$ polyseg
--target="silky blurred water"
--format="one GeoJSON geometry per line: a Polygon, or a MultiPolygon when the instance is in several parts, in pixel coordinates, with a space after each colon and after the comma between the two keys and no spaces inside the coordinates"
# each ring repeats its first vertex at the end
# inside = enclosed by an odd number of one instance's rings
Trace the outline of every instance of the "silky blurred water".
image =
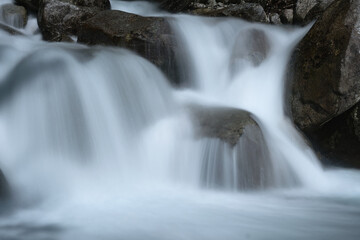
{"type": "MultiPolygon", "coordinates": [[[[174,88],[159,69],[148,61],[125,49],[85,46],[67,43],[47,43],[39,40],[34,27],[22,36],[11,36],[0,30],[0,165],[13,189],[12,205],[3,205],[0,217],[0,240],[84,239],[140,239],[168,240],[187,239],[287,239],[344,239],[355,240],[360,238],[360,172],[356,170],[324,169],[284,113],[284,76],[288,59],[292,49],[308,29],[290,29],[249,23],[236,19],[215,19],[172,14],[169,19],[188,64],[189,88],[174,88]],[[216,138],[198,138],[188,108],[193,105],[210,107],[228,107],[247,110],[253,114],[261,127],[263,140],[253,128],[234,147],[216,138]],[[259,188],[249,189],[252,172],[257,164],[264,169],[260,172],[266,177],[259,188]],[[255,164],[249,161],[254,140],[260,146],[255,164]],[[218,165],[223,169],[224,177],[219,180],[216,173],[218,165]],[[248,186],[244,192],[239,183],[248,186]]],[[[156,6],[143,2],[112,1],[113,8],[145,15],[170,16],[158,11],[156,6]]]]}

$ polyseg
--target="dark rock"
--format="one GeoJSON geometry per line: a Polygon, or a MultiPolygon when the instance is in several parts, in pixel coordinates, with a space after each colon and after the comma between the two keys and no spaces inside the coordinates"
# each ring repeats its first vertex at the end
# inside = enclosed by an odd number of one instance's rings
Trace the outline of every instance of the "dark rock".
{"type": "Polygon", "coordinates": [[[294,15],[293,9],[286,9],[282,11],[281,18],[281,22],[285,24],[291,24],[293,23],[294,15]]]}
{"type": "Polygon", "coordinates": [[[269,13],[270,23],[278,25],[282,24],[280,16],[278,13],[270,13],[270,15],[269,13]]]}
{"type": "Polygon", "coordinates": [[[246,127],[251,127],[260,128],[249,112],[233,108],[213,107],[192,106],[191,109],[195,125],[198,131],[198,135],[202,137],[216,138],[228,143],[232,146],[236,145],[243,134],[246,127]]]}
{"type": "Polygon", "coordinates": [[[16,5],[23,6],[28,10],[30,11],[37,12],[39,8],[40,2],[42,0],[16,0],[14,1],[16,5]]]}
{"type": "Polygon", "coordinates": [[[292,115],[295,123],[301,130],[307,130],[314,129],[349,109],[357,103],[360,99],[360,73],[359,69],[360,63],[360,31],[359,33],[360,0],[337,0],[328,8],[297,47],[293,55],[289,69],[289,79],[291,83],[291,95],[290,99],[292,115]]]}
{"type": "Polygon", "coordinates": [[[295,23],[300,24],[307,24],[314,20],[318,19],[326,9],[335,0],[298,0],[296,4],[295,13],[295,23]]]}
{"type": "Polygon", "coordinates": [[[308,134],[313,142],[314,149],[318,151],[323,161],[328,164],[335,165],[343,167],[360,168],[360,102],[352,108],[331,120],[308,134]]]}
{"type": "Polygon", "coordinates": [[[276,185],[275,174],[274,167],[270,157],[269,151],[260,128],[250,113],[242,110],[232,108],[214,107],[192,106],[190,110],[197,135],[204,143],[202,154],[202,170],[201,174],[202,182],[205,187],[222,189],[229,188],[240,190],[251,190],[268,188],[276,185]]]}
{"type": "Polygon", "coordinates": [[[13,4],[3,4],[5,5],[0,5],[0,21],[2,21],[10,25],[11,26],[18,28],[22,28],[26,26],[28,18],[26,9],[25,8],[21,6],[17,6],[13,4]]]}
{"type": "Polygon", "coordinates": [[[44,39],[50,41],[67,41],[70,39],[69,35],[77,35],[82,23],[88,19],[94,16],[99,12],[106,9],[110,9],[110,4],[108,0],[99,1],[89,0],[42,0],[39,8],[38,17],[38,23],[44,39]]]}
{"type": "Polygon", "coordinates": [[[233,48],[230,63],[230,72],[235,73],[243,68],[244,64],[250,63],[255,66],[259,66],[266,58],[270,50],[270,45],[269,40],[264,31],[257,29],[246,29],[241,31],[238,35],[233,48]]]}
{"type": "Polygon", "coordinates": [[[0,30],[2,30],[12,35],[17,35],[21,36],[24,35],[24,34],[17,30],[11,27],[4,24],[0,23],[0,30]]]}
{"type": "Polygon", "coordinates": [[[10,195],[10,191],[8,183],[3,173],[0,168],[0,201],[2,201],[8,199],[10,195]]]}
{"type": "Polygon", "coordinates": [[[243,4],[232,5],[228,7],[222,8],[224,9],[201,8],[193,10],[189,13],[196,15],[206,16],[213,17],[236,17],[241,18],[248,21],[255,22],[261,22],[266,23],[270,22],[262,6],[258,4],[254,3],[241,3],[243,4]]]}
{"type": "Polygon", "coordinates": [[[159,67],[176,83],[178,83],[178,70],[177,53],[178,55],[177,45],[169,24],[165,18],[157,17],[144,17],[119,11],[111,10],[101,12],[84,23],[78,36],[78,42],[93,45],[97,44],[123,47],[134,51],[140,55],[146,58],[159,67]]]}
{"type": "Polygon", "coordinates": [[[160,2],[160,8],[161,8],[170,12],[181,12],[187,10],[194,1],[192,0],[159,0],[156,2],[160,2]]]}

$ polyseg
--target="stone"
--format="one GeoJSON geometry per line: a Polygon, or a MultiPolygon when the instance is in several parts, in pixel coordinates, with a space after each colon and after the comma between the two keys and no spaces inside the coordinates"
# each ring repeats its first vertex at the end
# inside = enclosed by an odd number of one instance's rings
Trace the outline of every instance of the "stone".
{"type": "Polygon", "coordinates": [[[313,26],[308,33],[296,48],[290,62],[288,78],[291,87],[290,92],[290,103],[292,116],[296,125],[302,130],[309,130],[320,126],[354,106],[360,99],[360,73],[359,69],[360,63],[360,23],[359,19],[360,13],[360,0],[337,0],[326,10],[322,16],[313,26]]]}
{"type": "Polygon", "coordinates": [[[99,12],[110,8],[110,4],[108,0],[104,1],[84,0],[42,0],[38,13],[38,24],[44,39],[48,41],[69,41],[71,35],[77,35],[79,30],[81,27],[83,22],[90,18],[94,16],[99,12]]]}
{"type": "Polygon", "coordinates": [[[18,28],[23,28],[26,26],[28,18],[26,9],[24,7],[15,5],[13,4],[3,4],[5,5],[0,5],[0,21],[2,21],[6,23],[11,26],[18,28]]]}
{"type": "Polygon", "coordinates": [[[178,68],[177,55],[179,54],[174,36],[171,30],[170,25],[165,18],[157,17],[144,17],[120,11],[112,10],[101,12],[94,17],[85,22],[82,27],[78,37],[78,42],[90,45],[103,45],[123,47],[132,50],[153,63],[157,66],[176,84],[178,83],[178,68]]]}

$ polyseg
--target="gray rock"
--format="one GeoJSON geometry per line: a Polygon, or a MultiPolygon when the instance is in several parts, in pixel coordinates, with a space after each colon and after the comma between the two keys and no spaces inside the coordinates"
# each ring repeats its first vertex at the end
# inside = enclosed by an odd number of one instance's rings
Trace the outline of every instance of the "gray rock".
{"type": "Polygon", "coordinates": [[[168,23],[165,18],[157,17],[144,17],[119,11],[110,10],[101,12],[94,17],[85,22],[82,27],[78,37],[78,42],[93,45],[97,44],[123,47],[134,51],[146,58],[162,69],[165,74],[169,76],[173,83],[178,83],[178,69],[177,55],[179,54],[174,36],[168,23]]]}
{"type": "Polygon", "coordinates": [[[236,145],[243,134],[246,127],[253,128],[260,128],[249,112],[237,109],[232,108],[214,107],[192,106],[190,108],[197,131],[197,134],[201,137],[216,138],[228,143],[232,146],[236,145]]]}
{"type": "Polygon", "coordinates": [[[291,82],[291,95],[290,100],[292,115],[295,123],[300,129],[305,130],[316,128],[347,110],[356,104],[360,99],[360,73],[359,69],[360,63],[360,0],[337,0],[327,9],[319,20],[314,25],[309,32],[300,43],[293,54],[289,70],[289,82],[291,82]]]}
{"type": "Polygon", "coordinates": [[[326,9],[326,8],[330,6],[330,4],[335,1],[333,0],[298,0],[296,4],[295,13],[295,22],[299,24],[307,24],[314,20],[318,19],[326,9]]]}
{"type": "Polygon", "coordinates": [[[10,189],[7,181],[3,173],[0,168],[0,201],[2,201],[8,199],[10,195],[10,189]]]}
{"type": "Polygon", "coordinates": [[[270,154],[262,133],[259,126],[250,113],[239,109],[218,107],[191,106],[190,111],[194,125],[196,136],[203,141],[204,145],[201,177],[204,187],[225,189],[226,187],[239,190],[245,190],[264,189],[276,185],[274,166],[271,161],[270,154]]]}
{"type": "Polygon", "coordinates": [[[83,22],[90,18],[94,16],[99,12],[104,10],[110,8],[110,4],[108,0],[99,1],[89,0],[42,0],[39,8],[38,15],[38,24],[41,31],[45,40],[52,41],[70,41],[70,35],[77,35],[80,28],[83,22]]]}
{"type": "Polygon", "coordinates": [[[282,24],[280,16],[278,13],[271,13],[269,14],[270,22],[273,24],[279,25],[282,24]]]}
{"type": "Polygon", "coordinates": [[[221,9],[203,8],[197,9],[190,11],[191,14],[204,16],[215,17],[235,17],[243,19],[252,22],[261,22],[266,23],[270,22],[263,8],[260,4],[252,3],[241,3],[243,4],[232,5],[221,9]]]}
{"type": "Polygon", "coordinates": [[[231,57],[230,62],[230,72],[233,74],[237,72],[243,68],[243,66],[249,63],[255,66],[259,66],[266,58],[271,48],[268,37],[266,36],[265,32],[260,29],[246,29],[241,31],[238,35],[233,48],[231,57]]]}
{"type": "Polygon", "coordinates": [[[2,21],[6,23],[11,26],[18,28],[23,28],[26,26],[28,18],[26,9],[24,7],[15,5],[13,4],[3,4],[5,5],[0,5],[0,21],[2,21]]]}
{"type": "Polygon", "coordinates": [[[282,23],[287,24],[292,24],[293,22],[294,17],[294,13],[293,9],[286,9],[282,11],[281,18],[282,23]]]}
{"type": "Polygon", "coordinates": [[[12,35],[23,36],[24,34],[17,30],[16,29],[4,24],[0,23],[0,30],[4,31],[12,35]]]}

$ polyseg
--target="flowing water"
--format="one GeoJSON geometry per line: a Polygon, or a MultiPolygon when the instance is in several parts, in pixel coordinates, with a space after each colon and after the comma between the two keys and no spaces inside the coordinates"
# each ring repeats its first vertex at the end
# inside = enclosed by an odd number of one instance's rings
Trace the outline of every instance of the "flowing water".
{"type": "MultiPolygon", "coordinates": [[[[275,239],[360,239],[360,173],[356,170],[324,169],[285,114],[284,97],[284,76],[291,51],[308,29],[292,29],[248,23],[237,19],[214,19],[172,14],[169,19],[183,50],[189,78],[187,88],[174,88],[159,69],[146,60],[125,49],[85,46],[67,43],[47,43],[40,40],[33,25],[23,31],[27,36],[12,36],[0,31],[0,165],[12,187],[14,197],[11,206],[6,206],[0,217],[0,239],[9,240],[76,239],[140,239],[168,240],[187,239],[275,239]],[[189,106],[228,107],[247,110],[252,113],[260,126],[265,140],[260,141],[254,130],[248,129],[248,139],[242,137],[234,147],[217,138],[198,138],[189,114],[189,106]],[[263,164],[259,159],[251,159],[249,139],[260,145],[259,150],[267,161],[261,171],[261,176],[268,176],[259,188],[243,191],[239,185],[247,186],[257,172],[248,161],[255,161],[255,166],[263,164]],[[220,164],[223,170],[221,182],[214,173],[220,164]]],[[[158,12],[154,6],[143,2],[112,1],[113,8],[145,15],[168,15],[158,12]]]]}

